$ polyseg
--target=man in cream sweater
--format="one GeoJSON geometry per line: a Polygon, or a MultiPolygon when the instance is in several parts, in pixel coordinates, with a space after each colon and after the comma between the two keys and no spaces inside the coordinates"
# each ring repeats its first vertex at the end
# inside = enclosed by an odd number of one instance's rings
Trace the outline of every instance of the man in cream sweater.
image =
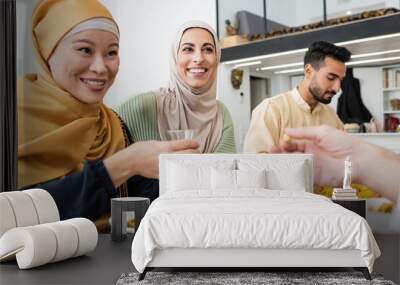
{"type": "Polygon", "coordinates": [[[343,130],[343,124],[334,111],[328,105],[333,97],[340,91],[341,86],[341,82],[345,76],[346,67],[344,63],[350,60],[351,54],[346,48],[336,46],[330,43],[319,41],[311,44],[304,58],[304,78],[298,86],[292,90],[264,100],[261,104],[256,107],[253,112],[249,130],[246,136],[244,147],[244,152],[258,152],[256,153],[268,152],[271,147],[278,146],[280,141],[283,137],[285,128],[291,128],[312,126],[316,126],[324,124],[339,129],[343,130]]]}

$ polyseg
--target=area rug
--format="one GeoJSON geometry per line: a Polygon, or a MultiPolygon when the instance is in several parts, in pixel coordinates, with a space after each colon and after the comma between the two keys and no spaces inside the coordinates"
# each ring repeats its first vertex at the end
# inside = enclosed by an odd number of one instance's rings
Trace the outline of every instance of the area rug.
{"type": "Polygon", "coordinates": [[[282,285],[312,284],[343,285],[347,284],[356,285],[360,284],[395,285],[393,282],[385,280],[379,275],[372,275],[373,281],[366,280],[361,272],[148,272],[144,280],[138,281],[139,273],[134,273],[122,274],[116,285],[127,285],[140,284],[138,285],[153,284],[161,285],[166,284],[176,285],[193,284],[211,284],[215,285],[219,284],[224,285],[262,284],[273,285],[277,284],[282,285]]]}

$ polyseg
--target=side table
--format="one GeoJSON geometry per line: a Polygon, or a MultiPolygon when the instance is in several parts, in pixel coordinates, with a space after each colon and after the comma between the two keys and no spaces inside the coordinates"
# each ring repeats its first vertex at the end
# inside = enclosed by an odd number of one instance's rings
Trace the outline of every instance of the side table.
{"type": "Polygon", "coordinates": [[[345,208],[356,213],[365,219],[366,217],[366,200],[364,199],[344,200],[336,200],[332,199],[333,202],[340,205],[345,208]]]}
{"type": "Polygon", "coordinates": [[[120,198],[115,198],[111,199],[111,216],[112,220],[111,225],[111,236],[113,241],[121,241],[126,238],[127,218],[127,212],[134,212],[135,218],[135,234],[140,223],[146,212],[150,204],[150,199],[142,197],[122,197],[120,198]]]}

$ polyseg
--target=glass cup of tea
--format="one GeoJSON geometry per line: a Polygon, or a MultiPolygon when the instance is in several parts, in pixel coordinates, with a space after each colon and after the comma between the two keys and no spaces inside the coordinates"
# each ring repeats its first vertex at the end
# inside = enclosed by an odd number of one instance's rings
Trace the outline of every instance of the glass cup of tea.
{"type": "Polygon", "coordinates": [[[197,130],[193,129],[188,129],[184,130],[168,130],[167,133],[167,138],[170,140],[179,140],[190,139],[194,139],[195,135],[197,134],[197,130]]]}

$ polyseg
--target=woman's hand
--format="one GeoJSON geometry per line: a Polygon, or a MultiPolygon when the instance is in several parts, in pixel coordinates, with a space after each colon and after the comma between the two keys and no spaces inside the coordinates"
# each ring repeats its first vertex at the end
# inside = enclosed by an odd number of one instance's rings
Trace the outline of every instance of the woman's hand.
{"type": "Polygon", "coordinates": [[[132,176],[139,175],[149,178],[159,178],[159,155],[162,153],[199,153],[198,148],[199,146],[197,142],[193,140],[178,140],[174,141],[143,141],[135,143],[104,160],[104,164],[107,169],[114,184],[117,187],[123,183],[132,176]]]}
{"type": "MultiPolygon", "coordinates": [[[[312,127],[293,129],[285,129],[285,132],[291,139],[281,140],[278,148],[271,149],[271,152],[293,152],[310,153],[314,155],[314,173],[315,183],[319,185],[324,185],[339,186],[342,182],[344,167],[344,161],[347,156],[354,156],[355,143],[354,138],[336,129],[326,126],[321,126],[317,127],[312,127]]],[[[357,176],[356,175],[355,167],[353,167],[353,177],[357,176]]]]}

